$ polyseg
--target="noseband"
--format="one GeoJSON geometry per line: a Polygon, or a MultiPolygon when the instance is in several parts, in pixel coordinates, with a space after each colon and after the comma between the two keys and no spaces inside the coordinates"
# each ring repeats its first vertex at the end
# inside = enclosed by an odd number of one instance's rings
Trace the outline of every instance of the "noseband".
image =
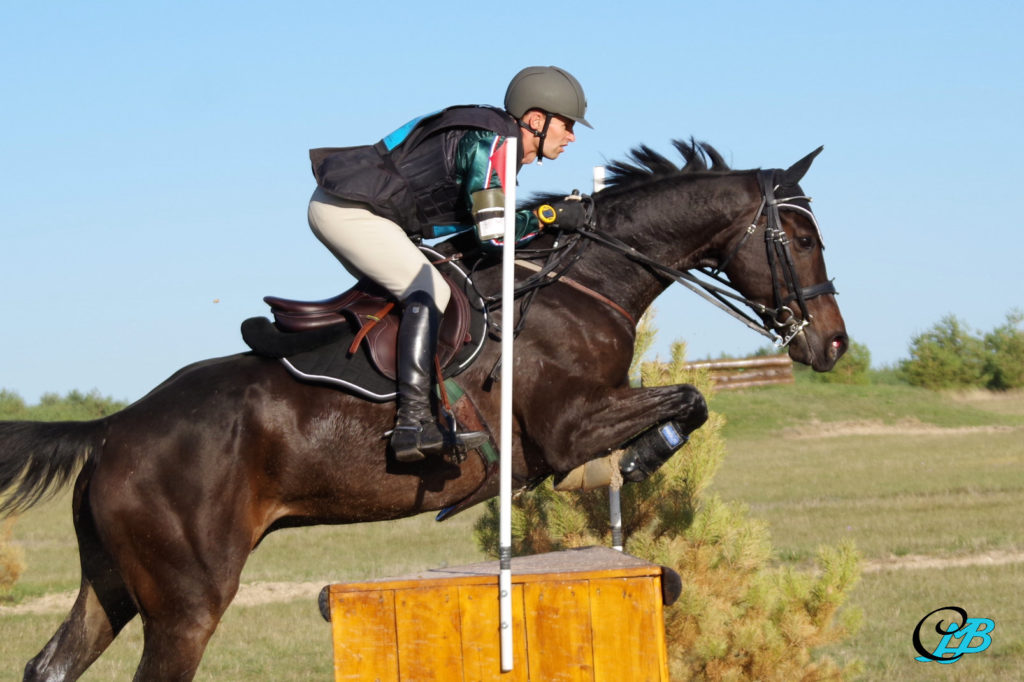
{"type": "Polygon", "coordinates": [[[592,201],[588,196],[590,223],[578,234],[616,250],[627,257],[673,279],[739,320],[752,329],[772,340],[775,346],[784,347],[813,322],[806,301],[822,295],[838,293],[830,280],[807,287],[801,286],[790,248],[790,241],[782,227],[779,209],[795,210],[808,217],[818,231],[819,243],[823,244],[818,224],[809,208],[793,202],[810,202],[809,196],[775,198],[775,171],[758,171],[758,180],[762,198],[758,210],[746,231],[724,260],[714,268],[698,268],[711,282],[699,278],[687,271],[679,271],[654,261],[618,239],[597,231],[592,201]],[[740,295],[722,273],[752,234],[758,230],[763,221],[766,252],[771,276],[775,307],[771,308],[740,295]],[[761,322],[738,307],[737,303],[749,306],[761,316],[761,322]],[[795,302],[801,314],[798,320],[791,305],[795,302]],[[783,284],[790,293],[783,295],[783,284]]]}

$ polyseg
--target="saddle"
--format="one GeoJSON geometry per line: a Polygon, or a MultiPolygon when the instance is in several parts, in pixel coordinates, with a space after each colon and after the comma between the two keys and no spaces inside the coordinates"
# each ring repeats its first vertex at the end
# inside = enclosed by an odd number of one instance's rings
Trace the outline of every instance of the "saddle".
{"type": "MultiPolygon", "coordinates": [[[[301,301],[272,296],[263,297],[272,310],[273,322],[263,317],[250,318],[242,323],[242,338],[256,354],[279,359],[294,376],[303,380],[333,385],[377,401],[393,400],[397,394],[397,336],[401,313],[400,307],[387,291],[368,279],[361,279],[350,289],[334,297],[316,301],[301,301]]],[[[437,359],[444,378],[455,376],[471,364],[486,340],[486,306],[474,291],[468,276],[455,263],[445,262],[438,267],[451,289],[451,298],[440,324],[437,359]]],[[[432,260],[441,260],[440,255],[422,246],[432,260]]]]}

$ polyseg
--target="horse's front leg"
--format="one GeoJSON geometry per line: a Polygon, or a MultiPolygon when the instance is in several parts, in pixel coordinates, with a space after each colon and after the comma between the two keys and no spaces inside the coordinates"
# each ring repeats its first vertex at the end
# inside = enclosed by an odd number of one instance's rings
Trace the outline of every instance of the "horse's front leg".
{"type": "Polygon", "coordinates": [[[546,461],[556,473],[565,473],[586,462],[606,454],[651,427],[674,419],[685,436],[700,427],[707,419],[707,405],[702,395],[695,387],[687,384],[642,388],[588,386],[576,381],[578,389],[556,407],[547,401],[539,401],[540,405],[528,407],[525,428],[532,440],[541,446],[546,461]]]}

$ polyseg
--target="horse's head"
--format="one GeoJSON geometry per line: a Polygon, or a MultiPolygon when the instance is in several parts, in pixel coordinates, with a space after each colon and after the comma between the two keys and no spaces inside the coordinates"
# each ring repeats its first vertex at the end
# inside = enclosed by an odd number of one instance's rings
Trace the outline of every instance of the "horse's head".
{"type": "Polygon", "coordinates": [[[788,343],[790,357],[819,371],[829,371],[849,346],[844,322],[835,299],[836,292],[827,275],[823,254],[824,246],[818,225],[799,183],[822,148],[818,148],[786,170],[757,171],[757,206],[752,218],[746,213],[730,232],[728,241],[720,254],[716,269],[728,275],[729,283],[744,295],[757,312],[766,329],[778,335],[779,343],[788,343]]]}
{"type": "MultiPolygon", "coordinates": [[[[594,210],[589,224],[579,230],[580,235],[607,248],[588,252],[573,272],[582,282],[639,315],[672,281],[680,282],[779,343],[788,344],[791,357],[820,371],[829,371],[848,346],[848,338],[824,264],[822,239],[809,202],[798,185],[820,148],[785,170],[736,171],[729,169],[722,156],[707,143],[674,141],[687,163],[682,168],[645,145],[631,151],[630,160],[611,162],[606,187],[594,197],[594,210]],[[650,276],[626,277],[622,260],[632,260],[650,276]],[[757,319],[742,311],[742,303],[753,308],[757,319]],[[701,271],[707,278],[695,277],[692,270],[701,271]]],[[[558,237],[549,237],[550,247],[558,243],[558,237]]]]}

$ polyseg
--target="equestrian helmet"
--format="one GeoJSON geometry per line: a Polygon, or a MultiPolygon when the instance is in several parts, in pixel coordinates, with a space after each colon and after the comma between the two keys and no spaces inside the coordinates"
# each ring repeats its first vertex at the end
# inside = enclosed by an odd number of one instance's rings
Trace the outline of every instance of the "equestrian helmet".
{"type": "Polygon", "coordinates": [[[505,94],[505,109],[517,118],[522,118],[529,109],[539,109],[551,114],[559,115],[589,127],[594,128],[585,118],[587,103],[585,95],[579,82],[569,72],[554,66],[533,66],[521,70],[511,81],[505,94]]]}

